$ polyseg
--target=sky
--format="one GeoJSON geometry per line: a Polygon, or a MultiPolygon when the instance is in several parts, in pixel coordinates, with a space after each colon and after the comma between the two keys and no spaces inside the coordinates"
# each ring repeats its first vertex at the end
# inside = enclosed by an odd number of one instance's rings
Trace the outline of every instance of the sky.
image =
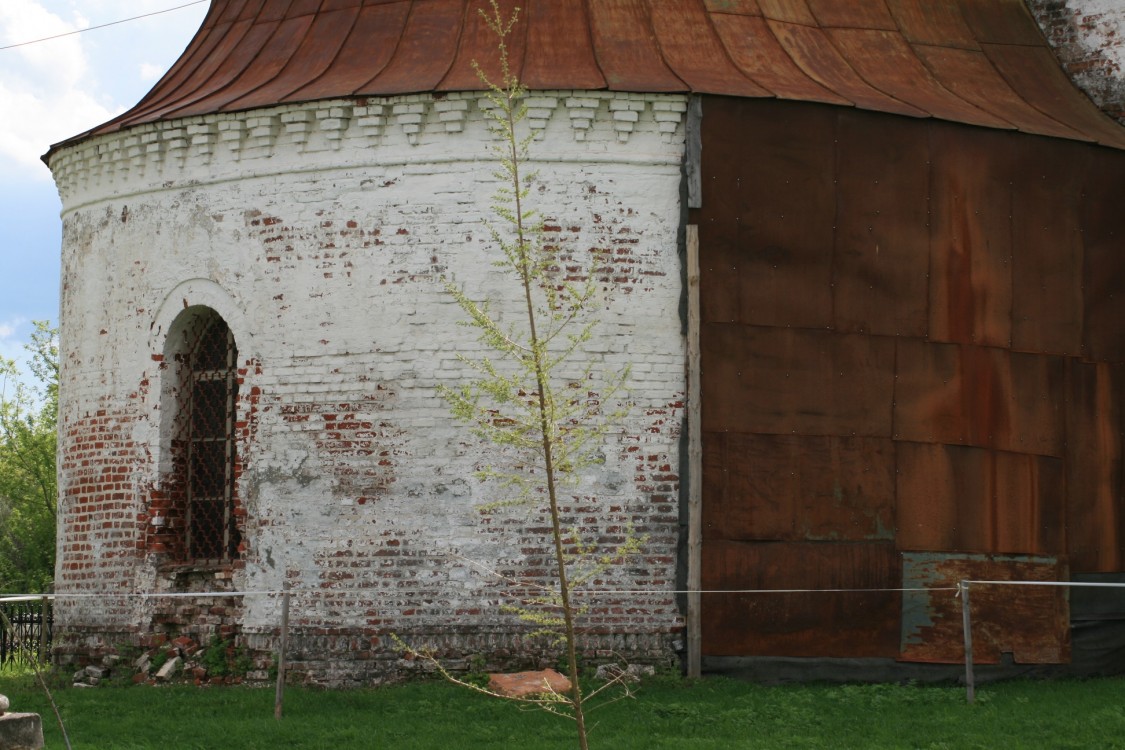
{"type": "Polygon", "coordinates": [[[0,50],[0,357],[22,359],[34,320],[59,321],[60,200],[49,171],[40,159],[51,145],[103,123],[138,102],[180,55],[202,22],[209,4],[206,0],[0,0],[0,48],[19,45],[0,50]],[[152,13],[156,15],[32,44],[21,43],[152,13]]]}

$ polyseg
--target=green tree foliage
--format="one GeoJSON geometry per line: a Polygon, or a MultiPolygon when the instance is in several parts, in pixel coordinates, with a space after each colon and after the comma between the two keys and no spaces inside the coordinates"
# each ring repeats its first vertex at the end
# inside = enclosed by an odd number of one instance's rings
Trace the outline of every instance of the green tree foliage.
{"type": "Polygon", "coordinates": [[[26,347],[31,356],[28,365],[34,379],[31,383],[24,382],[14,361],[0,358],[0,593],[38,593],[50,590],[54,572],[57,483],[56,478],[56,432],[58,397],[58,364],[57,331],[44,322],[36,322],[31,341],[26,347]]]}

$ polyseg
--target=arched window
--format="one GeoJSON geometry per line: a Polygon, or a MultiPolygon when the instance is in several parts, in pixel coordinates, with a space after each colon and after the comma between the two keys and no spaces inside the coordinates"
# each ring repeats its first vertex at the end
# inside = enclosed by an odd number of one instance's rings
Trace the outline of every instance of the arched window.
{"type": "Polygon", "coordinates": [[[182,521],[182,536],[173,544],[184,562],[199,563],[228,561],[237,557],[241,539],[234,517],[236,501],[236,411],[238,395],[237,348],[232,332],[224,320],[212,309],[188,310],[190,318],[172,343],[178,385],[171,405],[175,412],[171,440],[173,475],[169,484],[173,487],[174,504],[182,521]]]}

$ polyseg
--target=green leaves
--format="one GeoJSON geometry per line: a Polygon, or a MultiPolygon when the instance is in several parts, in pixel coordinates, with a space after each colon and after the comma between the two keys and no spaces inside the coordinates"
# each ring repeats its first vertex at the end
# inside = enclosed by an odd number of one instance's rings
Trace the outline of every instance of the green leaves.
{"type": "Polygon", "coordinates": [[[49,590],[54,574],[56,504],[57,490],[55,473],[58,369],[57,331],[44,322],[36,322],[31,342],[26,347],[31,355],[28,366],[37,381],[29,384],[22,381],[14,361],[0,358],[0,593],[37,593],[49,590]]]}

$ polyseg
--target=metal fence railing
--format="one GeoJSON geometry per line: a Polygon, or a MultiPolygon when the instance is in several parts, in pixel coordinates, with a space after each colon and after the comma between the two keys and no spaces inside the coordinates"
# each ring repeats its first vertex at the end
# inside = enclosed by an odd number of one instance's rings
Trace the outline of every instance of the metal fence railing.
{"type": "Polygon", "coordinates": [[[0,608],[12,628],[0,627],[0,664],[40,662],[48,660],[51,652],[53,629],[53,618],[48,598],[0,602],[0,608]]]}

